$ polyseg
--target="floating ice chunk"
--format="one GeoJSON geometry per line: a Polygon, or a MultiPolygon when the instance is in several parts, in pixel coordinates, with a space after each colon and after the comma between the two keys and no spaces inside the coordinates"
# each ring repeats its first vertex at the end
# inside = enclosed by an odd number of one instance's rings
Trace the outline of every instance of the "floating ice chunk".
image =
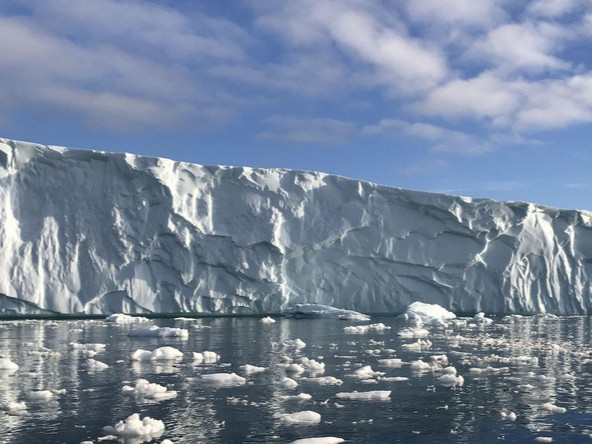
{"type": "Polygon", "coordinates": [[[336,444],[344,442],[345,440],[341,438],[333,437],[318,437],[314,438],[305,438],[296,440],[291,442],[290,444],[336,444]]]}
{"type": "Polygon", "coordinates": [[[343,381],[340,379],[336,378],[332,376],[324,376],[322,377],[315,377],[303,378],[302,381],[311,382],[320,385],[324,386],[335,385],[342,385],[343,381]]]}
{"type": "Polygon", "coordinates": [[[319,375],[325,373],[325,364],[317,361],[313,359],[310,359],[306,357],[301,357],[299,361],[302,368],[307,374],[314,375],[319,375]]]}
{"type": "Polygon", "coordinates": [[[514,421],[517,419],[517,415],[513,412],[508,412],[502,411],[501,414],[502,419],[513,421],[514,421]]]}
{"type": "Polygon", "coordinates": [[[462,375],[457,376],[454,374],[444,374],[438,378],[439,383],[444,386],[447,387],[462,387],[464,384],[464,379],[462,375]]]}
{"type": "Polygon", "coordinates": [[[136,381],[134,386],[124,385],[121,390],[125,394],[132,395],[138,398],[146,400],[162,400],[175,398],[177,396],[177,392],[172,390],[168,390],[167,387],[155,383],[151,383],[143,378],[136,381]]]}
{"type": "Polygon", "coordinates": [[[493,319],[487,318],[483,312],[479,312],[473,317],[472,321],[475,323],[480,324],[485,326],[489,325],[493,323],[493,319]]]}
{"type": "Polygon", "coordinates": [[[312,399],[312,395],[305,393],[300,393],[297,395],[285,395],[280,398],[283,400],[289,400],[304,401],[308,401],[312,399]]]}
{"type": "Polygon", "coordinates": [[[501,372],[506,371],[510,368],[506,367],[502,367],[496,368],[489,366],[485,368],[471,368],[470,367],[469,372],[474,375],[485,375],[496,374],[501,372]]]}
{"type": "Polygon", "coordinates": [[[567,411],[566,408],[560,407],[549,402],[542,405],[541,408],[548,411],[552,413],[564,413],[567,411]]]}
{"type": "Polygon", "coordinates": [[[265,367],[261,367],[253,365],[247,364],[240,367],[246,375],[249,375],[263,372],[267,370],[267,368],[265,367]]]}
{"type": "Polygon", "coordinates": [[[285,370],[288,373],[299,374],[304,372],[304,366],[303,368],[300,364],[294,363],[292,363],[288,365],[285,370]]]}
{"type": "Polygon", "coordinates": [[[372,366],[364,366],[360,368],[355,370],[351,376],[355,378],[360,380],[364,380],[371,379],[375,377],[382,376],[386,373],[383,372],[375,371],[370,367],[372,366]]]}
{"type": "Polygon", "coordinates": [[[188,329],[165,327],[151,326],[151,327],[136,329],[129,332],[129,337],[142,337],[153,338],[174,337],[182,339],[187,339],[189,335],[188,329]]]}
{"type": "Polygon", "coordinates": [[[20,415],[25,413],[27,409],[27,406],[25,402],[8,402],[1,405],[0,409],[6,412],[7,413],[15,415],[20,415]]]}
{"type": "Polygon", "coordinates": [[[410,367],[412,371],[421,372],[430,371],[432,368],[431,364],[428,363],[421,360],[415,360],[417,361],[413,361],[410,363],[410,367]]]}
{"type": "Polygon", "coordinates": [[[67,345],[73,350],[88,351],[101,352],[105,350],[106,344],[93,343],[85,344],[81,344],[77,342],[71,342],[67,345]]]}
{"type": "Polygon", "coordinates": [[[183,354],[177,349],[169,346],[165,346],[156,349],[152,352],[147,350],[139,349],[133,352],[130,359],[133,361],[147,362],[148,361],[175,361],[183,359],[183,354]]]}
{"type": "Polygon", "coordinates": [[[535,442],[548,443],[554,442],[552,437],[541,437],[543,436],[535,438],[535,442]]]}
{"type": "Polygon", "coordinates": [[[144,322],[148,322],[148,318],[136,316],[131,316],[126,314],[120,313],[116,313],[111,315],[104,319],[105,322],[124,325],[125,324],[131,324],[144,322]]]}
{"type": "Polygon", "coordinates": [[[296,304],[288,309],[288,312],[293,314],[295,317],[316,318],[322,318],[337,319],[359,321],[369,321],[370,317],[361,313],[350,310],[336,308],[331,306],[319,304],[296,304]]]}
{"type": "Polygon", "coordinates": [[[393,368],[397,368],[402,367],[403,363],[402,359],[396,358],[386,358],[384,359],[378,359],[377,361],[380,366],[383,366],[393,368]]]}
{"type": "Polygon", "coordinates": [[[367,401],[385,401],[390,399],[391,391],[375,390],[377,391],[357,392],[359,391],[349,392],[340,392],[336,394],[336,397],[341,400],[367,401]]]}
{"type": "Polygon", "coordinates": [[[443,320],[444,321],[456,318],[455,314],[436,304],[430,304],[419,302],[414,302],[408,306],[405,312],[401,315],[404,319],[415,320],[419,320],[424,323],[434,325],[441,325],[443,320]]]}
{"type": "Polygon", "coordinates": [[[419,327],[414,327],[416,328],[406,328],[398,332],[398,336],[404,339],[423,338],[427,337],[429,335],[429,331],[423,328],[419,327]]]}
{"type": "Polygon", "coordinates": [[[134,413],[128,417],[125,421],[120,421],[114,426],[105,426],[103,429],[104,432],[120,437],[127,438],[147,438],[147,440],[158,438],[165,431],[165,426],[162,421],[151,418],[147,416],[141,419],[139,413],[134,413]]]}
{"type": "Polygon", "coordinates": [[[402,348],[409,351],[421,352],[422,351],[431,348],[433,344],[432,343],[431,341],[423,339],[418,339],[417,341],[410,344],[402,344],[401,347],[402,348]]]}
{"type": "Polygon", "coordinates": [[[89,372],[98,372],[106,369],[110,366],[100,361],[90,358],[92,359],[87,359],[86,363],[85,361],[85,366],[89,372]]]}
{"type": "Polygon", "coordinates": [[[300,412],[281,414],[280,413],[279,418],[280,422],[286,425],[303,425],[316,424],[321,422],[321,415],[315,412],[311,411],[300,411],[300,412]]]}
{"type": "Polygon", "coordinates": [[[216,373],[210,374],[202,375],[202,380],[213,385],[223,387],[230,387],[243,385],[246,383],[246,379],[240,376],[235,373],[216,373]]]}
{"type": "Polygon", "coordinates": [[[376,332],[391,329],[391,327],[387,326],[382,323],[376,323],[374,324],[363,325],[355,326],[350,326],[344,327],[344,332],[347,334],[365,334],[371,331],[375,331],[376,332]]]}
{"type": "Polygon", "coordinates": [[[396,376],[392,377],[380,377],[379,379],[382,383],[382,381],[387,382],[400,382],[407,381],[410,379],[407,377],[396,376]]]}
{"type": "Polygon", "coordinates": [[[18,370],[19,366],[18,365],[7,358],[0,358],[0,371],[14,371],[18,370]]]}
{"type": "Polygon", "coordinates": [[[276,351],[280,350],[284,351],[289,350],[300,350],[306,347],[306,343],[298,338],[292,340],[288,339],[280,343],[272,342],[272,349],[276,351]]]}
{"type": "Polygon", "coordinates": [[[280,380],[279,384],[281,388],[286,389],[292,389],[297,388],[298,384],[294,379],[287,377],[285,377],[280,380]]]}
{"type": "Polygon", "coordinates": [[[202,352],[193,352],[193,360],[192,365],[207,364],[215,363],[220,360],[220,356],[216,352],[210,351],[206,351],[202,352]]]}
{"type": "Polygon", "coordinates": [[[259,322],[265,324],[269,324],[276,323],[276,320],[271,317],[267,316],[262,318],[261,318],[259,322]]]}
{"type": "Polygon", "coordinates": [[[40,402],[45,401],[51,400],[54,396],[53,392],[49,390],[34,390],[25,394],[26,399],[30,401],[40,402]]]}

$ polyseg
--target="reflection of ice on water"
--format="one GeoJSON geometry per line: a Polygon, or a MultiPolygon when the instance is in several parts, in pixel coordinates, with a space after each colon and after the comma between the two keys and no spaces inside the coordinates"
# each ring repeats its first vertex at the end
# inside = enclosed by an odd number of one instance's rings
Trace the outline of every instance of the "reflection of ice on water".
{"type": "MultiPolygon", "coordinates": [[[[142,414],[166,422],[165,438],[213,442],[271,439],[274,435],[286,441],[317,431],[352,438],[356,433],[369,434],[379,440],[380,433],[426,433],[445,434],[451,440],[450,430],[477,440],[484,432],[491,436],[558,431],[569,417],[580,423],[564,426],[580,434],[590,434],[592,425],[584,416],[592,402],[589,367],[592,363],[590,319],[581,317],[557,318],[551,316],[511,317],[496,320],[492,325],[480,319],[459,319],[422,328],[396,318],[379,318],[380,322],[392,328],[351,335],[345,334],[343,321],[279,319],[274,325],[247,318],[186,321],[211,328],[190,329],[186,341],[173,338],[129,338],[127,325],[108,325],[100,321],[21,321],[0,323],[0,355],[19,366],[17,370],[0,371],[0,406],[14,405],[14,411],[0,410],[0,442],[32,442],[32,424],[67,441],[99,438],[102,427],[122,421],[141,407],[142,414]],[[306,433],[277,419],[303,410],[321,414],[322,422],[311,425],[306,433]],[[159,349],[180,351],[174,359],[129,360],[136,350],[143,349],[151,353],[159,349]],[[160,399],[146,401],[142,396],[126,396],[124,386],[135,387],[140,378],[160,399]],[[109,365],[100,372],[93,371],[87,360],[96,359],[109,365]],[[206,350],[216,354],[216,359],[193,360],[206,350]],[[283,387],[280,382],[289,376],[297,383],[296,388],[283,387]],[[46,390],[52,395],[30,400],[30,395],[46,390]],[[408,347],[420,340],[430,342],[430,347],[408,347]],[[65,419],[80,425],[80,430],[66,428],[65,419]],[[446,382],[462,375],[464,384],[446,382]],[[16,404],[25,401],[27,410],[17,411],[16,404]],[[389,401],[386,396],[373,396],[392,390],[389,401]],[[351,394],[345,399],[337,398],[337,393],[351,394]],[[339,379],[340,385],[322,383],[339,379]],[[264,370],[256,372],[247,371],[254,366],[264,370]]],[[[171,325],[172,321],[162,319],[159,323],[171,325]]]]}

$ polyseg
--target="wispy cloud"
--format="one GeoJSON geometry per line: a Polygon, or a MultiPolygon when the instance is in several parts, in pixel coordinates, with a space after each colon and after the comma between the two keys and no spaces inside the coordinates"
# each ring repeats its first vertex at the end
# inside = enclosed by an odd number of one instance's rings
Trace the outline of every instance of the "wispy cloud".
{"type": "Polygon", "coordinates": [[[473,155],[485,153],[493,150],[497,147],[491,142],[473,135],[458,131],[427,123],[419,122],[407,122],[402,120],[386,118],[373,125],[368,125],[363,128],[363,133],[368,136],[372,136],[382,134],[401,134],[405,136],[428,141],[431,146],[430,151],[434,153],[446,153],[466,155],[473,155]]]}
{"type": "Polygon", "coordinates": [[[406,0],[399,2],[347,0],[295,0],[288,2],[250,0],[241,6],[248,14],[215,16],[197,2],[145,2],[138,0],[101,0],[74,3],[68,0],[8,0],[0,4],[0,98],[16,114],[32,109],[49,119],[65,115],[97,128],[124,131],[179,127],[206,128],[223,127],[237,115],[255,110],[268,127],[258,135],[265,139],[341,143],[371,120],[383,122],[365,127],[366,132],[400,131],[410,138],[428,142],[433,153],[464,154],[486,153],[500,146],[501,135],[527,134],[592,122],[592,65],[586,54],[592,39],[592,3],[585,0],[530,0],[514,3],[503,0],[406,0]],[[349,105],[369,96],[369,117],[352,117],[343,112],[349,105]],[[300,118],[273,117],[288,111],[300,118]],[[303,106],[297,111],[291,108],[295,101],[303,106]],[[479,136],[486,133],[497,133],[497,138],[479,136]]]}
{"type": "Polygon", "coordinates": [[[290,142],[295,143],[310,143],[333,144],[341,143],[353,135],[355,130],[355,125],[351,122],[327,118],[314,118],[310,119],[291,116],[273,116],[266,120],[270,128],[258,134],[259,139],[290,142]]]}

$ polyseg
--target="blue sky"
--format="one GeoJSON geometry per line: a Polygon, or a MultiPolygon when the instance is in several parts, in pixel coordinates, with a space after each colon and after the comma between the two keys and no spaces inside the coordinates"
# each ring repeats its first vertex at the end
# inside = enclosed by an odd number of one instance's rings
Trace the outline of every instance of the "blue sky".
{"type": "Polygon", "coordinates": [[[523,200],[566,208],[592,209],[592,5],[589,0],[317,0],[172,1],[100,0],[4,0],[0,7],[0,136],[49,144],[162,156],[196,163],[280,167],[322,171],[394,186],[508,200],[523,200]]]}

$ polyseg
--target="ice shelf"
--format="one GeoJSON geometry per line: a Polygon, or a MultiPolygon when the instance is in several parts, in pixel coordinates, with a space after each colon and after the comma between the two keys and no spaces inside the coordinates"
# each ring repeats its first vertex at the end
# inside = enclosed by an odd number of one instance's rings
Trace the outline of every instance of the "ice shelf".
{"type": "Polygon", "coordinates": [[[157,158],[55,147],[0,139],[0,312],[5,314],[80,313],[276,313],[298,303],[316,303],[367,313],[401,313],[413,301],[438,304],[454,312],[592,314],[592,212],[570,211],[519,202],[502,202],[393,188],[316,172],[198,165],[157,158]]]}

